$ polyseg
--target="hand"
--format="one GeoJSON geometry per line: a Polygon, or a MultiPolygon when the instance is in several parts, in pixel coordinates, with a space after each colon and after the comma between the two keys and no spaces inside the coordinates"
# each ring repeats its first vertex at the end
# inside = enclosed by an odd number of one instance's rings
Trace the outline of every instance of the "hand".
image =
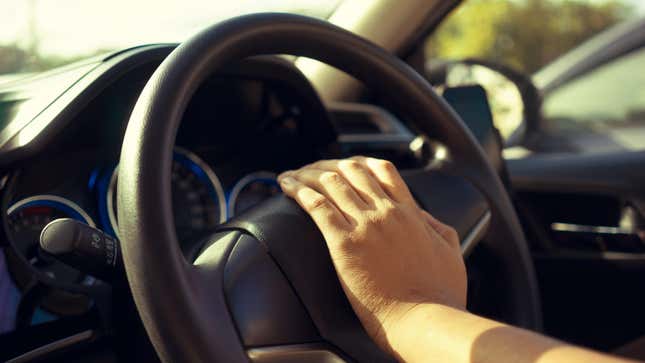
{"type": "Polygon", "coordinates": [[[398,324],[417,306],[424,304],[439,304],[465,310],[467,285],[466,274],[457,234],[454,229],[440,222],[419,208],[396,168],[388,161],[362,157],[355,157],[350,159],[319,161],[295,171],[287,171],[277,178],[285,194],[295,199],[312,218],[324,236],[342,286],[354,310],[370,336],[385,350],[393,352],[398,324]]]}

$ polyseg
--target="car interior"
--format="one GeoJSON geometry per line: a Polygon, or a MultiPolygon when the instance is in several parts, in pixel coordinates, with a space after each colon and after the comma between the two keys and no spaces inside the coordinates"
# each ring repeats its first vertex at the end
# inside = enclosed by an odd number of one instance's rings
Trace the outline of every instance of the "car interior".
{"type": "Polygon", "coordinates": [[[45,71],[0,78],[0,361],[14,362],[222,361],[227,362],[394,362],[369,339],[341,289],[321,233],[295,202],[281,194],[276,175],[319,160],[363,155],[386,159],[396,164],[419,205],[457,230],[468,273],[468,310],[577,345],[644,359],[645,348],[631,344],[645,335],[645,141],[645,78],[633,69],[645,65],[645,17],[610,28],[532,74],[502,62],[470,56],[452,59],[426,59],[424,44],[471,1],[383,0],[368,2],[344,0],[320,16],[299,10],[275,12],[254,9],[210,22],[178,42],[140,44],[85,58],[45,71]]]}

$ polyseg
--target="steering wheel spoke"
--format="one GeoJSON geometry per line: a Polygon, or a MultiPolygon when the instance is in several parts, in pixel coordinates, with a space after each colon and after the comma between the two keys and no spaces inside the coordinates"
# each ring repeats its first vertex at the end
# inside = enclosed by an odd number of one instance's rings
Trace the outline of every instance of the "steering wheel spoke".
{"type": "Polygon", "coordinates": [[[443,222],[455,228],[461,240],[462,252],[465,257],[469,255],[478,243],[485,235],[491,219],[491,213],[489,205],[484,195],[471,183],[465,178],[445,173],[440,170],[415,169],[403,171],[402,175],[416,200],[419,206],[443,222]]]}
{"type": "Polygon", "coordinates": [[[317,363],[321,362],[330,363],[342,363],[351,361],[337,352],[330,346],[326,344],[310,343],[304,344],[288,345],[252,348],[248,352],[251,362],[256,363],[317,363]]]}

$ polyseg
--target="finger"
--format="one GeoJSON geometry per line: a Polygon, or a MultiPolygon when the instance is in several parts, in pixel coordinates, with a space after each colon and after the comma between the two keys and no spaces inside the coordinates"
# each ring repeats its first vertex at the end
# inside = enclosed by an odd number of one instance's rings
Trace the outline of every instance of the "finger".
{"type": "Polygon", "coordinates": [[[448,243],[454,247],[460,247],[460,240],[458,235],[455,229],[450,226],[443,223],[438,220],[425,210],[421,210],[422,215],[429,225],[443,237],[448,243]]]}
{"type": "Polygon", "coordinates": [[[330,200],[321,194],[292,177],[286,176],[280,176],[279,181],[280,185],[284,193],[295,200],[312,218],[321,231],[336,231],[348,229],[350,226],[344,216],[330,200]]]}
{"type": "Polygon", "coordinates": [[[324,160],[311,164],[306,168],[314,168],[322,170],[336,171],[342,175],[352,186],[360,197],[369,205],[373,205],[375,200],[388,198],[387,193],[383,190],[378,182],[365,166],[354,160],[347,159],[341,160],[324,160]]]}
{"type": "Polygon", "coordinates": [[[324,195],[333,202],[338,209],[345,214],[346,219],[350,220],[349,215],[359,213],[365,209],[367,205],[360,197],[348,181],[337,172],[317,169],[311,167],[293,171],[286,172],[284,176],[290,176],[310,187],[316,191],[324,195]]]}
{"type": "Polygon", "coordinates": [[[385,192],[394,200],[401,203],[415,203],[414,199],[407,185],[392,162],[385,160],[360,156],[351,157],[352,160],[356,160],[367,168],[376,178],[385,192]]]}

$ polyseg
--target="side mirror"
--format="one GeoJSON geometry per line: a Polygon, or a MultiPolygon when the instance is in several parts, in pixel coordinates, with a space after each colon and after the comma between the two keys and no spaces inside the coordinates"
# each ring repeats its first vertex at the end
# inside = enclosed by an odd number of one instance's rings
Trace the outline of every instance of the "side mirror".
{"type": "Polygon", "coordinates": [[[538,127],[540,117],[541,97],[530,77],[508,66],[486,61],[474,59],[465,59],[465,60],[430,63],[426,68],[426,75],[432,84],[438,88],[453,87],[468,85],[480,85],[486,90],[495,126],[500,132],[504,140],[505,147],[515,146],[525,144],[528,139],[538,127]]]}

